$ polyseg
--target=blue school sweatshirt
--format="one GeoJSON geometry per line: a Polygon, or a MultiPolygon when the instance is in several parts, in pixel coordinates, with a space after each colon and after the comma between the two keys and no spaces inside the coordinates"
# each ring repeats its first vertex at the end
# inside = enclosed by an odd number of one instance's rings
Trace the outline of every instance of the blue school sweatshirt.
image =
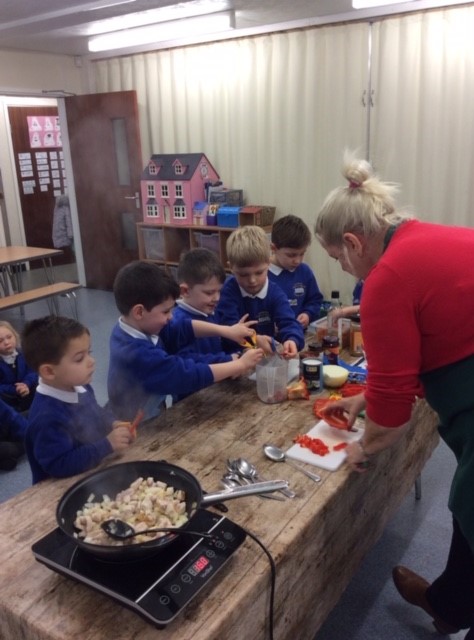
{"type": "Polygon", "coordinates": [[[122,329],[119,321],[113,328],[110,340],[110,357],[108,375],[108,383],[109,405],[114,414],[121,420],[133,420],[139,408],[143,408],[150,397],[160,394],[178,396],[189,394],[211,385],[214,381],[212,371],[207,364],[178,356],[179,349],[195,339],[190,318],[182,321],[170,323],[163,328],[156,345],[149,336],[134,337],[122,329]]]}
{"type": "MultiPolygon", "coordinates": [[[[193,358],[196,361],[202,362],[210,364],[215,363],[230,362],[232,359],[231,355],[223,351],[222,341],[220,337],[205,337],[201,338],[197,338],[182,347],[178,352],[180,356],[193,358]]],[[[173,310],[173,316],[172,323],[181,322],[186,318],[218,324],[214,314],[210,315],[205,314],[184,303],[183,301],[177,299],[176,306],[173,310]]]]}
{"type": "Polygon", "coordinates": [[[280,286],[286,295],[296,318],[302,313],[306,313],[309,317],[309,322],[312,322],[320,317],[320,309],[323,299],[323,295],[319,289],[316,279],[313,272],[307,264],[301,263],[294,271],[290,271],[273,264],[270,265],[268,276],[270,280],[280,286]]]}
{"type": "Polygon", "coordinates": [[[253,326],[258,334],[276,337],[282,343],[288,340],[293,340],[296,344],[299,351],[304,347],[304,333],[302,327],[296,320],[285,293],[279,286],[267,279],[267,283],[258,296],[243,295],[241,290],[234,276],[231,276],[224,284],[216,312],[216,317],[221,324],[231,325],[237,323],[244,315],[248,313],[248,320],[257,320],[257,324],[253,326]]]}
{"type": "Polygon", "coordinates": [[[115,418],[109,411],[99,406],[91,386],[78,387],[72,392],[61,391],[44,384],[40,381],[28,417],[28,425],[25,438],[25,447],[32,473],[33,484],[50,477],[60,478],[72,476],[96,467],[113,449],[107,438],[115,418]]]}

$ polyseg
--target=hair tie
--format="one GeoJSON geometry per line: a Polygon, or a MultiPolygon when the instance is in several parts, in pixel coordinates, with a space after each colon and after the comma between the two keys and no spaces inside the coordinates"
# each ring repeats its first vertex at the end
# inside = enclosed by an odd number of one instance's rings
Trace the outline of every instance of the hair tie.
{"type": "Polygon", "coordinates": [[[356,181],[350,180],[349,181],[349,188],[352,189],[356,189],[360,187],[361,185],[362,184],[356,181]]]}

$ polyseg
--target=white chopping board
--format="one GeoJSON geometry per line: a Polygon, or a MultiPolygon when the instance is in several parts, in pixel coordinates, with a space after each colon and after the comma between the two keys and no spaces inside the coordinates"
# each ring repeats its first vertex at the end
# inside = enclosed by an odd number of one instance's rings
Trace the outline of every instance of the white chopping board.
{"type": "Polygon", "coordinates": [[[356,423],[353,427],[354,431],[346,431],[337,429],[329,426],[325,421],[321,420],[307,433],[310,437],[319,438],[328,446],[330,452],[324,456],[319,456],[308,449],[303,447],[298,444],[294,444],[286,453],[288,457],[298,461],[314,465],[322,469],[333,471],[337,470],[344,461],[346,457],[346,453],[344,449],[340,451],[333,451],[334,446],[343,442],[351,443],[360,439],[364,428],[356,423]]]}

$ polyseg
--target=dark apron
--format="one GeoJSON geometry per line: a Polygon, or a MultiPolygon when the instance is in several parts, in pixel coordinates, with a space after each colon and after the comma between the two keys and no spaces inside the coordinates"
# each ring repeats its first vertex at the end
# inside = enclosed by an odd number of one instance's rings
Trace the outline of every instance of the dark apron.
{"type": "Polygon", "coordinates": [[[458,464],[452,482],[448,505],[474,552],[474,355],[463,360],[421,375],[420,377],[425,389],[426,399],[430,405],[438,414],[440,419],[439,434],[453,452],[458,464]]]}

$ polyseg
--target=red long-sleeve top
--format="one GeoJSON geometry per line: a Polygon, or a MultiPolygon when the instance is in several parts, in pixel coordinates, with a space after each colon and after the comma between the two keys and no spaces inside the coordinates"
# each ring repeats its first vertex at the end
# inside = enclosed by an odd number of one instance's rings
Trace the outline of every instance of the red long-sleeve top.
{"type": "Polygon", "coordinates": [[[366,398],[366,410],[368,417],[376,423],[386,427],[398,427],[409,420],[415,398],[424,394],[418,375],[455,362],[474,354],[474,229],[440,225],[411,220],[400,225],[395,232],[385,252],[366,278],[361,306],[361,324],[368,365],[368,374],[366,398]]]}

